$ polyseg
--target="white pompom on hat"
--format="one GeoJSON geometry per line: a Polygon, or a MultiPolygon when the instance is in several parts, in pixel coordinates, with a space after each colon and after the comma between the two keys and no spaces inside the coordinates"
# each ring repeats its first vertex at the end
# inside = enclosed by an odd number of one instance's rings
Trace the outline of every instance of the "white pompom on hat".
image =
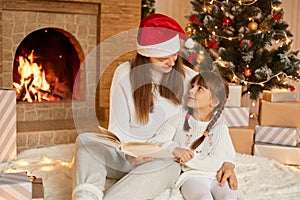
{"type": "Polygon", "coordinates": [[[162,14],[150,14],[141,21],[139,28],[137,39],[137,52],[142,55],[146,57],[163,57],[168,56],[174,54],[178,52],[180,48],[180,39],[187,41],[188,38],[182,28],[178,23],[178,22],[171,18],[162,14]]]}

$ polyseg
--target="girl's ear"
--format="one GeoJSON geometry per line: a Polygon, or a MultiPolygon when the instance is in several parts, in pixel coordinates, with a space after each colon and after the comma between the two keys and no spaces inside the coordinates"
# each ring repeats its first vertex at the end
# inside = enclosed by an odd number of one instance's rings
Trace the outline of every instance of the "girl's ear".
{"type": "Polygon", "coordinates": [[[210,106],[214,108],[218,106],[220,102],[219,100],[215,98],[211,98],[210,106]]]}

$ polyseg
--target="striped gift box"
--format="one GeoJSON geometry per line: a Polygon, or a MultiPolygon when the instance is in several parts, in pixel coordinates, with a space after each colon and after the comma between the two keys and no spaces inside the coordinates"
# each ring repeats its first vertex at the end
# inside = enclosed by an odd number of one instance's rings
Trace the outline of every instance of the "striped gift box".
{"type": "Polygon", "coordinates": [[[223,112],[222,115],[228,127],[236,127],[245,126],[249,126],[249,120],[250,108],[248,107],[225,107],[223,112]]]}
{"type": "Polygon", "coordinates": [[[31,200],[32,198],[32,184],[29,178],[24,171],[19,173],[6,173],[1,176],[0,177],[0,200],[31,200]]]}
{"type": "Polygon", "coordinates": [[[16,153],[16,94],[14,90],[4,90],[0,89],[0,163],[9,161],[15,159],[16,153]]]}
{"type": "Polygon", "coordinates": [[[261,126],[257,125],[256,128],[255,141],[260,142],[285,145],[293,146],[297,146],[298,143],[300,143],[300,128],[291,128],[277,127],[265,126],[261,126]]]}

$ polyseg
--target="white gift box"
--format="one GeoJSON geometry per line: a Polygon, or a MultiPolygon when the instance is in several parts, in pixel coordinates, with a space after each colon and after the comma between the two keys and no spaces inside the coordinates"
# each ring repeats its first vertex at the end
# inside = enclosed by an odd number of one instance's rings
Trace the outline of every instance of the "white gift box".
{"type": "Polygon", "coordinates": [[[293,165],[300,165],[300,149],[299,145],[296,147],[287,146],[270,144],[264,143],[255,143],[254,146],[254,155],[257,156],[266,157],[272,159],[273,159],[284,164],[293,165]]]}
{"type": "Polygon", "coordinates": [[[284,145],[295,146],[300,143],[300,128],[289,128],[277,127],[265,126],[261,126],[257,125],[256,127],[255,140],[257,142],[261,142],[284,145]]]}
{"type": "Polygon", "coordinates": [[[0,89],[0,163],[9,161],[15,159],[16,155],[16,101],[16,94],[14,90],[6,90],[0,89]]]}
{"type": "Polygon", "coordinates": [[[242,90],[242,86],[240,85],[233,84],[229,84],[229,95],[227,101],[225,105],[225,107],[241,107],[241,102],[242,90]]]}
{"type": "Polygon", "coordinates": [[[6,173],[1,175],[3,176],[0,176],[0,200],[31,200],[32,198],[32,183],[29,178],[24,171],[20,173],[6,173]]]}
{"type": "Polygon", "coordinates": [[[272,102],[283,102],[296,101],[297,99],[297,94],[294,90],[294,92],[292,92],[286,89],[273,89],[271,90],[263,90],[263,100],[269,101],[272,102]]]}
{"type": "Polygon", "coordinates": [[[249,122],[250,108],[248,107],[225,107],[223,112],[222,115],[228,127],[234,127],[245,126],[249,126],[249,122]]]}

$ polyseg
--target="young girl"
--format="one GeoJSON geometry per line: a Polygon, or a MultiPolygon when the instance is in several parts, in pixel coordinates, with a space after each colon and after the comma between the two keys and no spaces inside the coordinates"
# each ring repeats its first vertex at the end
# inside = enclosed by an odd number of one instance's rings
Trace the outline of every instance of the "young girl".
{"type": "Polygon", "coordinates": [[[187,103],[188,111],[175,116],[168,120],[155,136],[149,142],[158,143],[164,148],[172,153],[182,165],[182,172],[175,186],[175,191],[180,188],[183,196],[186,200],[199,199],[203,199],[207,200],[212,199],[232,200],[237,199],[237,191],[229,188],[228,183],[221,187],[216,179],[216,175],[218,170],[227,159],[229,152],[235,152],[231,140],[227,127],[221,117],[220,117],[228,96],[228,87],[227,82],[223,80],[220,76],[213,72],[202,72],[194,77],[191,81],[191,87],[187,99],[187,103]]]}

